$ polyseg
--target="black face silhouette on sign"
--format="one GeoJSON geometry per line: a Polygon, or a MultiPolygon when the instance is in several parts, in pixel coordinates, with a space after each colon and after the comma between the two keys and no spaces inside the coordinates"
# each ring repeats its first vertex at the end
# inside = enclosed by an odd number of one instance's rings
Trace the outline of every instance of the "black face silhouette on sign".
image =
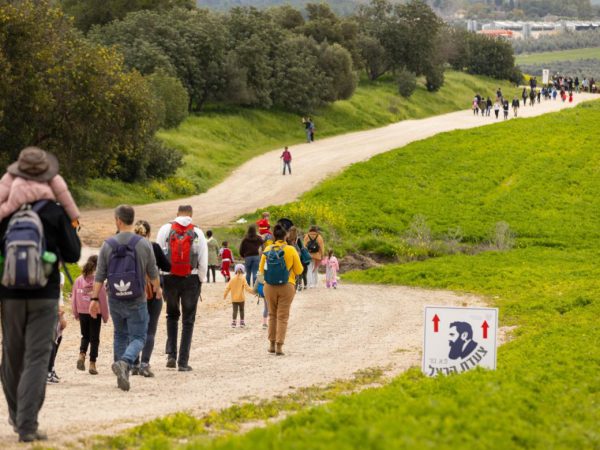
{"type": "Polygon", "coordinates": [[[449,358],[453,360],[462,359],[466,358],[477,348],[478,344],[473,339],[473,330],[470,324],[466,322],[452,322],[450,325],[449,338],[450,336],[449,345],[450,347],[449,358]]]}

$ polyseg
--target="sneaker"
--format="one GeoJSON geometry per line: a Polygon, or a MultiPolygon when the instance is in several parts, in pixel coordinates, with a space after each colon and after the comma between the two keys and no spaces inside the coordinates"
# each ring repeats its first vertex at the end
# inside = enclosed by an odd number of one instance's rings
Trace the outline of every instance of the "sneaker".
{"type": "Polygon", "coordinates": [[[180,365],[178,369],[179,372],[189,372],[193,370],[191,366],[187,365],[180,365]]]}
{"type": "Polygon", "coordinates": [[[139,375],[147,378],[154,377],[154,373],[150,370],[150,366],[147,364],[142,364],[140,367],[139,371],[139,375]]]}
{"type": "Polygon", "coordinates": [[[232,321],[231,326],[231,328],[236,328],[237,323],[235,322],[237,321],[232,321]]]}
{"type": "Polygon", "coordinates": [[[266,330],[268,328],[268,324],[264,323],[263,322],[262,328],[266,330]]]}
{"type": "Polygon", "coordinates": [[[25,442],[44,441],[48,439],[48,438],[47,434],[42,431],[38,430],[37,431],[29,433],[27,433],[19,435],[19,442],[25,442]]]}
{"type": "Polygon", "coordinates": [[[168,357],[166,365],[167,368],[176,368],[176,359],[172,357],[168,357]]]}
{"type": "Polygon", "coordinates": [[[61,378],[57,375],[55,371],[54,370],[51,372],[53,376],[56,380],[60,380],[61,378]]]}
{"type": "Polygon", "coordinates": [[[245,328],[245,323],[246,322],[242,321],[240,323],[240,328],[245,328]]]}
{"type": "Polygon", "coordinates": [[[59,383],[59,380],[53,376],[52,372],[49,372],[47,375],[47,384],[54,384],[59,383]]]}
{"type": "Polygon", "coordinates": [[[112,364],[112,369],[113,373],[117,376],[117,383],[119,388],[124,391],[129,391],[130,387],[129,376],[129,367],[128,363],[122,360],[120,360],[112,364]]]}

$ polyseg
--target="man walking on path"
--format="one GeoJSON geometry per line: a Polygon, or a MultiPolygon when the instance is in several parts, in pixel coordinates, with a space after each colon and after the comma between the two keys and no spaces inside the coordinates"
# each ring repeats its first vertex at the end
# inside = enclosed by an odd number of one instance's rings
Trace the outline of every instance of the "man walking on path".
{"type": "MultiPolygon", "coordinates": [[[[2,329],[2,364],[0,370],[0,375],[9,413],[9,421],[21,442],[30,442],[47,439],[47,435],[38,429],[38,414],[44,402],[48,367],[55,337],[55,331],[58,318],[58,307],[60,292],[60,280],[59,263],[58,259],[52,264],[46,285],[37,289],[19,289],[0,286],[0,298],[2,329]]],[[[75,263],[80,258],[81,245],[75,229],[63,207],[53,201],[46,201],[37,211],[41,224],[46,245],[46,251],[60,256],[64,262],[75,263]]],[[[58,173],[58,162],[54,156],[39,149],[37,160],[27,161],[21,159],[11,167],[23,172],[22,176],[34,181],[46,182],[58,173]]],[[[5,236],[12,217],[6,217],[0,224],[0,236],[5,236]]]]}
{"type": "Polygon", "coordinates": [[[157,241],[170,261],[172,268],[170,273],[164,276],[164,295],[167,306],[167,337],[166,348],[168,369],[178,367],[178,370],[184,372],[193,370],[188,363],[198,302],[201,290],[201,284],[206,281],[208,262],[208,247],[204,234],[201,229],[193,225],[192,218],[193,211],[191,205],[183,205],[178,208],[177,216],[175,220],[162,226],[157,235],[157,241]],[[178,353],[178,324],[182,316],[182,325],[181,340],[178,353]]]}
{"type": "Polygon", "coordinates": [[[520,106],[519,98],[518,100],[517,96],[514,96],[513,100],[512,101],[512,105],[514,116],[515,117],[517,117],[518,113],[518,110],[520,106]]]}
{"type": "Polygon", "coordinates": [[[120,205],[115,210],[115,220],[118,232],[115,236],[105,241],[100,250],[94,286],[90,301],[90,315],[95,319],[100,312],[99,291],[107,279],[109,307],[114,327],[114,362],[111,369],[117,378],[117,384],[120,389],[126,391],[130,390],[129,373],[145,344],[149,319],[145,286],[147,278],[151,283],[157,299],[163,298],[156,261],[153,249],[149,241],[134,233],[134,225],[135,213],[133,207],[126,205],[120,205]]]}
{"type": "Polygon", "coordinates": [[[283,160],[283,175],[287,174],[286,173],[286,166],[291,176],[291,166],[292,156],[287,146],[286,146],[280,158],[283,160]]]}

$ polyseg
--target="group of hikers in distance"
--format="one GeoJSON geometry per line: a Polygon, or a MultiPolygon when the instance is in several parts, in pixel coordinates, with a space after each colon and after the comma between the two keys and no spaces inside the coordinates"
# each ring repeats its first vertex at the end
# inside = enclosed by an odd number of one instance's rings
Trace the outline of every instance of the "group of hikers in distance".
{"type": "Polygon", "coordinates": [[[524,87],[521,92],[521,101],[516,94],[511,101],[503,94],[501,88],[497,89],[494,102],[489,95],[486,99],[478,93],[474,96],[471,107],[474,116],[481,115],[481,117],[490,117],[493,109],[495,118],[498,119],[502,109],[504,120],[509,119],[509,112],[512,107],[514,117],[518,117],[518,111],[521,106],[526,106],[529,99],[529,106],[533,106],[537,103],[541,103],[542,99],[547,100],[556,100],[559,95],[563,102],[573,102],[573,85],[564,84],[562,80],[550,83],[542,88],[537,88],[535,77],[530,80],[530,90],[524,87]]]}
{"type": "MultiPolygon", "coordinates": [[[[102,324],[111,319],[114,327],[112,371],[121,390],[129,391],[131,375],[154,377],[150,364],[163,303],[166,303],[166,367],[187,373],[192,370],[189,361],[198,303],[203,283],[215,281],[218,268],[225,282],[223,298],[232,297],[232,327],[236,328],[239,313],[241,329],[246,327],[244,306],[246,293],[253,293],[263,299],[262,326],[267,332],[267,353],[282,357],[292,302],[297,292],[318,286],[318,267],[326,266],[326,287],[337,289],[339,264],[331,249],[326,255],[324,238],[314,224],[304,237],[289,219],[282,218],[272,227],[267,211],[247,232],[238,251],[244,263],[237,263],[227,241],[219,245],[211,230],[204,231],[193,223],[193,207],[181,204],[174,219],[161,226],[153,243],[150,224],[144,220],[135,220],[135,209],[127,204],[114,209],[114,222],[118,232],[104,242],[98,254],[90,256],[83,265],[81,275],[72,281],[71,308],[73,318],[79,322],[81,338],[76,368],[96,376],[102,324]]],[[[58,302],[62,298],[63,273],[71,278],[65,263],[78,263],[81,253],[79,211],[59,170],[58,160],[51,154],[34,146],[22,150],[17,161],[10,165],[0,181],[0,299],[2,312],[3,350],[0,375],[8,407],[10,423],[22,443],[48,439],[38,427],[37,417],[44,401],[46,385],[60,381],[53,367],[61,335],[67,324],[64,308],[58,302]]]]}

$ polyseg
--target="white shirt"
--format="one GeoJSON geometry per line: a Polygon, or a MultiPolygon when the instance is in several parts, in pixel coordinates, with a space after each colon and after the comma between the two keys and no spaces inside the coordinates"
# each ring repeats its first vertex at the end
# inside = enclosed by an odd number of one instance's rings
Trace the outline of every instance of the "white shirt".
{"type": "MultiPolygon", "coordinates": [[[[206,238],[202,230],[198,227],[194,227],[194,231],[197,236],[193,243],[194,249],[198,255],[198,268],[192,269],[192,274],[198,275],[199,279],[203,283],[207,281],[206,277],[208,268],[208,250],[206,238]]],[[[171,223],[167,223],[161,227],[157,235],[156,241],[163,250],[166,255],[168,251],[168,239],[171,228],[171,223]]],[[[194,222],[190,216],[182,216],[173,220],[185,228],[194,222]]]]}

